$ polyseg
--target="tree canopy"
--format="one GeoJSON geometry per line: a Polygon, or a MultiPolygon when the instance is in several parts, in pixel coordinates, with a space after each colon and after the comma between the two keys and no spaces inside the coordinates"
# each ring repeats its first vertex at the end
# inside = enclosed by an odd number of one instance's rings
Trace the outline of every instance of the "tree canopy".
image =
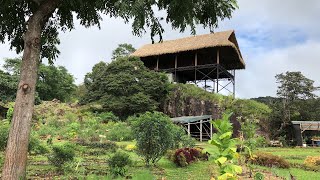
{"type": "Polygon", "coordinates": [[[318,88],[313,85],[314,81],[305,77],[301,72],[291,72],[287,71],[286,73],[282,73],[275,76],[278,84],[279,84],[277,92],[277,94],[280,98],[284,98],[289,100],[290,101],[291,101],[299,99],[304,99],[313,98],[317,96],[313,93],[318,88]]]}
{"type": "Polygon", "coordinates": [[[119,44],[117,48],[112,52],[112,60],[114,60],[121,57],[125,57],[128,56],[136,50],[131,44],[123,43],[125,44],[119,44]]]}
{"type": "Polygon", "coordinates": [[[157,109],[166,96],[168,89],[168,79],[166,75],[148,70],[139,59],[125,57],[123,58],[119,58],[113,61],[109,64],[102,62],[99,63],[94,66],[92,72],[87,74],[85,77],[85,85],[88,91],[83,100],[84,103],[97,102],[103,105],[103,108],[107,111],[111,111],[116,115],[123,118],[127,117],[136,113],[142,113],[148,111],[152,111],[157,109]]]}
{"type": "MultiPolygon", "coordinates": [[[[46,65],[42,64],[39,66],[37,89],[37,95],[40,100],[44,100],[46,101],[54,99],[58,99],[61,101],[65,101],[69,100],[72,94],[76,87],[74,83],[74,77],[67,71],[65,67],[61,66],[46,65]]],[[[1,96],[1,100],[6,101],[14,101],[16,93],[18,84],[18,80],[20,75],[21,58],[15,58],[13,59],[5,59],[5,62],[3,66],[6,72],[0,71],[0,76],[2,77],[0,80],[0,86],[2,87],[1,96]]]]}

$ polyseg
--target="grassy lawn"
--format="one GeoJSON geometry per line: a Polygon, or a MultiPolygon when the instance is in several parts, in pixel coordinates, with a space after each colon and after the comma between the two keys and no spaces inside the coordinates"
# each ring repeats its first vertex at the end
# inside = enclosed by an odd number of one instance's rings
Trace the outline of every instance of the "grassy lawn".
{"type": "Polygon", "coordinates": [[[320,154],[320,148],[310,148],[312,147],[304,148],[282,148],[271,147],[267,148],[260,148],[259,151],[266,152],[283,157],[285,159],[290,163],[292,168],[288,169],[272,168],[268,168],[259,166],[255,166],[259,169],[268,171],[275,175],[277,175],[289,179],[290,175],[291,174],[296,177],[297,180],[313,180],[320,179],[320,172],[316,172],[308,170],[303,169],[303,163],[306,157],[309,156],[319,156],[320,154]]]}

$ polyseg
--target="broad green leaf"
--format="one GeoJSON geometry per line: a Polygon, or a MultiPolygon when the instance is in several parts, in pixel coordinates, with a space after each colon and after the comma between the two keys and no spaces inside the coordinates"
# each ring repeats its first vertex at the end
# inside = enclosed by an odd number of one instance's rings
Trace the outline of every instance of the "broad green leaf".
{"type": "Polygon", "coordinates": [[[232,132],[227,132],[225,133],[221,135],[220,135],[219,139],[223,139],[230,138],[232,136],[232,132]]]}
{"type": "Polygon", "coordinates": [[[221,157],[219,158],[215,161],[222,165],[223,164],[227,161],[227,158],[225,157],[221,157]]]}

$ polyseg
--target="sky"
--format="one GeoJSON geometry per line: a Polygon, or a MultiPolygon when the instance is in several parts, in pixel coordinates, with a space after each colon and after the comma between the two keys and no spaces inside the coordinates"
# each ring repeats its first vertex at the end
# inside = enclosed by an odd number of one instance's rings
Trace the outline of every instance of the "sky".
{"type": "MultiPolygon", "coordinates": [[[[246,70],[240,70],[236,72],[236,97],[243,98],[250,98],[264,96],[276,96],[277,85],[275,75],[281,73],[288,71],[300,71],[308,78],[314,80],[316,86],[320,86],[320,25],[319,21],[320,13],[320,0],[310,0],[306,1],[298,0],[238,0],[239,9],[235,11],[232,18],[220,22],[219,27],[215,32],[234,29],[246,66],[246,70]]],[[[70,32],[60,33],[61,44],[58,46],[61,53],[57,60],[55,61],[55,65],[61,65],[66,67],[70,73],[74,75],[77,84],[81,84],[86,73],[90,72],[93,66],[100,61],[110,62],[112,52],[120,43],[129,43],[138,48],[145,44],[151,43],[150,35],[147,33],[140,37],[133,36],[131,29],[131,24],[125,24],[122,19],[115,19],[104,16],[100,31],[97,27],[85,28],[76,23],[76,28],[70,32]]],[[[165,31],[163,38],[167,40],[190,36],[190,30],[183,33],[171,29],[170,25],[164,25],[165,31]]],[[[9,43],[0,44],[0,64],[2,64],[4,58],[12,58],[22,56],[22,55],[9,50],[9,43]]],[[[203,29],[201,25],[197,27],[197,35],[210,33],[209,29],[203,29]]]]}

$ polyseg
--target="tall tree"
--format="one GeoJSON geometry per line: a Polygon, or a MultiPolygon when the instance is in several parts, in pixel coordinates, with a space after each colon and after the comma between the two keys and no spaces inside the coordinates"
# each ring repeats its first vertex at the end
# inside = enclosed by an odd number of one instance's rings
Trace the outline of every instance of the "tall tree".
{"type": "Polygon", "coordinates": [[[101,62],[95,65],[92,72],[87,74],[85,78],[85,84],[88,91],[87,92],[82,102],[97,102],[101,104],[106,111],[111,111],[116,115],[124,119],[130,115],[137,113],[143,113],[147,111],[153,111],[157,109],[168,93],[168,86],[169,84],[167,76],[164,74],[151,71],[144,66],[143,62],[138,59],[134,58],[123,57],[115,60],[108,64],[101,62]]]}
{"type": "Polygon", "coordinates": [[[123,43],[125,44],[119,44],[117,48],[112,52],[112,60],[114,60],[121,57],[125,57],[128,56],[136,50],[131,44],[123,43]]]}
{"type": "MultiPolygon", "coordinates": [[[[69,100],[72,94],[76,90],[76,86],[74,83],[74,77],[69,73],[65,67],[61,66],[57,66],[40,64],[39,67],[38,78],[38,82],[36,86],[36,89],[39,100],[44,100],[46,101],[54,99],[58,99],[61,101],[65,101],[69,100]]],[[[7,93],[8,100],[14,100],[16,89],[18,82],[18,78],[20,74],[21,58],[16,58],[12,59],[5,59],[5,62],[3,66],[7,73],[2,82],[9,81],[10,78],[10,83],[7,83],[7,90],[12,87],[13,91],[6,91],[7,93]]]]}
{"type": "Polygon", "coordinates": [[[142,35],[145,31],[145,27],[150,29],[152,42],[155,35],[160,35],[160,40],[164,31],[161,25],[161,21],[164,17],[158,17],[154,14],[157,9],[166,11],[166,22],[171,24],[174,29],[185,30],[187,26],[190,26],[193,33],[195,33],[195,24],[201,24],[212,29],[218,26],[218,21],[226,18],[230,18],[233,11],[237,8],[237,4],[236,0],[200,0],[190,1],[172,0],[173,1],[162,0],[76,0],[1,0],[0,13],[0,41],[3,42],[7,39],[11,44],[11,48],[15,48],[17,52],[23,51],[23,59],[20,72],[20,80],[17,93],[15,107],[6,153],[2,174],[2,179],[16,179],[25,178],[28,140],[33,109],[38,66],[41,58],[48,58],[50,62],[58,56],[59,52],[56,46],[60,42],[58,38],[59,31],[73,30],[75,18],[80,20],[80,24],[86,27],[96,25],[100,28],[101,14],[122,18],[128,23],[131,18],[133,21],[132,26],[134,35],[142,35]]]}
{"type": "Polygon", "coordinates": [[[278,97],[282,100],[282,105],[278,104],[275,104],[277,108],[279,113],[282,114],[282,119],[281,117],[282,122],[280,127],[278,131],[280,135],[285,129],[286,129],[289,123],[293,119],[297,119],[301,116],[299,111],[300,107],[299,106],[299,102],[309,99],[313,99],[317,96],[313,93],[319,88],[314,86],[314,81],[305,77],[301,72],[291,72],[287,71],[286,73],[277,74],[275,77],[278,84],[279,84],[277,92],[278,97]]]}
{"type": "Polygon", "coordinates": [[[305,77],[301,72],[291,72],[287,71],[286,73],[282,73],[275,76],[278,84],[279,84],[277,92],[278,97],[283,98],[289,101],[293,101],[295,100],[302,99],[315,98],[316,96],[313,92],[318,89],[314,85],[314,81],[305,77]]]}

